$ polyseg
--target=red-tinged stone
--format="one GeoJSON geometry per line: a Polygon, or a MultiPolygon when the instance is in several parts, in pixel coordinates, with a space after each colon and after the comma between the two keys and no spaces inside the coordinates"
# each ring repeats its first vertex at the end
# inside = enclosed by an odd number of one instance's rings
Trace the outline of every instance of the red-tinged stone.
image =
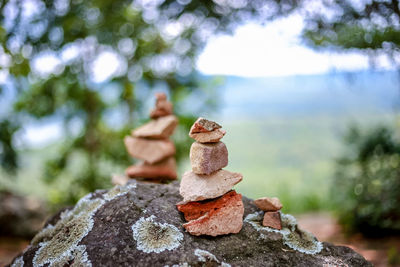
{"type": "Polygon", "coordinates": [[[236,193],[233,191],[228,193],[220,198],[203,204],[198,202],[178,206],[179,209],[185,212],[185,218],[194,218],[187,223],[183,224],[183,227],[191,234],[197,236],[204,235],[215,236],[241,232],[240,231],[243,225],[243,220],[244,208],[242,200],[242,195],[236,193]]]}
{"type": "Polygon", "coordinates": [[[177,178],[176,167],[176,160],[172,157],[168,158],[155,164],[149,164],[145,162],[134,165],[127,168],[125,172],[128,177],[135,178],[158,179],[162,180],[163,179],[168,179],[172,180],[177,178]]]}
{"type": "Polygon", "coordinates": [[[204,143],[194,142],[191,147],[190,152],[190,159],[193,172],[197,174],[210,174],[227,166],[228,164],[228,151],[225,144],[223,142],[203,144],[204,143]]]}
{"type": "Polygon", "coordinates": [[[281,209],[283,207],[279,199],[275,197],[270,198],[268,197],[264,197],[254,200],[255,205],[260,209],[264,211],[277,211],[281,209]]]}
{"type": "Polygon", "coordinates": [[[221,196],[231,190],[233,186],[241,181],[243,177],[240,173],[235,173],[224,170],[220,170],[208,175],[199,175],[192,172],[191,171],[185,172],[182,178],[179,191],[183,199],[183,203],[194,201],[199,201],[207,199],[212,199],[221,196]]]}
{"type": "Polygon", "coordinates": [[[221,126],[215,122],[205,119],[200,117],[195,121],[190,130],[189,135],[195,133],[210,132],[221,128],[221,126]]]}
{"type": "Polygon", "coordinates": [[[277,211],[273,211],[269,212],[265,212],[263,221],[262,225],[266,227],[268,227],[280,230],[282,229],[280,213],[277,211]]]}
{"type": "Polygon", "coordinates": [[[239,195],[233,190],[225,194],[220,197],[210,200],[199,201],[191,202],[184,204],[177,203],[177,209],[185,214],[184,216],[187,222],[195,219],[197,219],[207,213],[210,213],[210,215],[217,210],[225,206],[234,198],[239,195]]]}
{"type": "Polygon", "coordinates": [[[215,143],[220,141],[226,133],[226,131],[219,129],[217,129],[210,132],[193,133],[189,133],[189,136],[197,141],[197,142],[202,143],[215,143]]]}
{"type": "Polygon", "coordinates": [[[178,124],[178,119],[173,115],[168,115],[151,121],[136,129],[132,131],[132,135],[136,137],[151,138],[159,139],[168,138],[171,134],[172,136],[173,132],[178,124]]]}
{"type": "Polygon", "coordinates": [[[175,147],[173,143],[168,139],[162,139],[158,140],[148,139],[126,136],[124,139],[125,146],[128,152],[132,157],[144,160],[148,163],[153,164],[162,160],[175,154],[175,147]]]}

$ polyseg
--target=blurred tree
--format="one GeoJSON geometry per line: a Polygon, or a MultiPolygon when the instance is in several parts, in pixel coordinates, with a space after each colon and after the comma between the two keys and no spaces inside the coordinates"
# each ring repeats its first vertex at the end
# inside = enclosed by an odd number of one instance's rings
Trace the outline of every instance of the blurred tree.
{"type": "MultiPolygon", "coordinates": [[[[348,146],[348,152],[338,160],[335,178],[332,185],[332,196],[336,203],[341,222],[351,230],[357,230],[367,234],[380,234],[384,231],[395,231],[400,232],[400,175],[399,170],[400,144],[393,130],[388,126],[378,126],[364,133],[359,127],[351,126],[348,132],[345,144],[348,146]]],[[[313,47],[318,49],[357,50],[367,54],[373,67],[380,56],[386,56],[395,68],[400,71],[400,4],[398,0],[346,1],[316,1],[311,6],[301,9],[306,20],[303,36],[306,42],[313,47]]]]}
{"type": "Polygon", "coordinates": [[[385,232],[400,232],[400,143],[398,139],[394,137],[394,133],[385,126],[372,128],[369,132],[362,133],[357,127],[352,127],[344,140],[348,146],[347,154],[338,160],[332,196],[338,206],[338,210],[342,223],[344,223],[348,230],[357,230],[369,235],[379,235],[385,232]]]}
{"type": "Polygon", "coordinates": [[[13,137],[20,125],[24,126],[28,118],[40,119],[49,118],[62,119],[64,127],[65,141],[60,144],[57,156],[46,163],[44,178],[50,182],[66,176],[74,176],[72,182],[60,189],[63,193],[58,202],[73,202],[84,193],[107,185],[110,176],[104,169],[111,164],[128,165],[129,159],[122,144],[122,137],[140,120],[146,117],[143,103],[152,96],[152,88],[159,87],[169,92],[184,131],[176,135],[178,157],[187,153],[188,143],[186,132],[193,120],[184,104],[184,99],[193,94],[200,110],[190,107],[191,114],[198,114],[201,109],[208,109],[217,103],[212,84],[204,84],[204,78],[194,73],[193,62],[209,36],[220,31],[229,31],[240,22],[251,18],[260,21],[265,21],[281,14],[285,14],[296,7],[296,0],[259,0],[255,1],[239,0],[192,1],[188,0],[167,1],[125,0],[56,0],[52,1],[32,0],[2,0],[0,4],[0,55],[1,75],[9,75],[3,89],[17,91],[14,107],[13,123],[8,122],[9,113],[1,117],[1,165],[11,170],[17,166],[16,150],[13,144],[13,137]],[[96,73],[96,66],[113,63],[101,57],[115,58],[116,66],[105,79],[100,79],[96,73]]]}
{"type": "Polygon", "coordinates": [[[369,54],[371,59],[371,63],[374,64],[374,59],[380,55],[386,55],[395,66],[399,67],[400,61],[400,6],[398,0],[385,1],[381,0],[363,1],[348,1],[317,1],[308,8],[303,9],[306,25],[303,34],[307,42],[316,48],[330,48],[342,50],[358,49],[369,54]]]}

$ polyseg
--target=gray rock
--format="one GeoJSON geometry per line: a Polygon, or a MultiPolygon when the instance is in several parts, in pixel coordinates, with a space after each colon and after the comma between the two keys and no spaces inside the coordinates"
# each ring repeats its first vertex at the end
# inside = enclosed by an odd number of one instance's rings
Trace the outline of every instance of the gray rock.
{"type": "Polygon", "coordinates": [[[33,239],[30,246],[12,262],[17,266],[46,266],[373,266],[350,248],[319,242],[310,234],[298,229],[294,217],[282,213],[282,230],[274,230],[261,226],[262,216],[250,199],[244,197],[245,219],[242,230],[238,233],[215,237],[193,236],[185,232],[182,226],[185,221],[182,214],[176,209],[175,204],[182,200],[178,192],[178,182],[167,184],[154,184],[130,181],[126,186],[118,186],[108,191],[97,191],[81,199],[74,208],[59,213],[49,220],[41,232],[33,239]]]}

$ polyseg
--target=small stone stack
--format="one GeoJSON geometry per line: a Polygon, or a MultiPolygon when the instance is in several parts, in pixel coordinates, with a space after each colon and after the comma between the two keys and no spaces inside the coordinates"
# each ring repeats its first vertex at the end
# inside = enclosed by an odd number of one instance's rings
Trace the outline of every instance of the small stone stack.
{"type": "Polygon", "coordinates": [[[197,141],[191,145],[190,156],[192,171],[188,171],[184,173],[180,186],[180,193],[184,200],[176,205],[178,210],[184,213],[184,217],[188,222],[182,225],[191,234],[196,236],[203,235],[215,236],[233,233],[237,233],[242,229],[244,208],[241,195],[237,193],[231,188],[242,180],[242,175],[239,173],[234,173],[221,169],[227,166],[228,162],[228,152],[224,143],[219,140],[227,133],[216,123],[200,117],[193,125],[190,130],[189,136],[197,141]]]}
{"type": "Polygon", "coordinates": [[[178,123],[178,119],[173,114],[173,107],[164,93],[156,93],[156,107],[151,111],[150,116],[153,119],[148,123],[132,131],[132,135],[124,138],[125,145],[128,152],[132,157],[142,160],[142,162],[131,166],[126,169],[126,175],[132,178],[137,178],[150,179],[155,181],[177,179],[175,155],[175,145],[169,138],[173,133],[178,123]]]}
{"type": "Polygon", "coordinates": [[[260,209],[264,211],[265,211],[264,218],[262,224],[264,226],[269,227],[280,230],[282,229],[282,225],[281,221],[280,212],[279,212],[283,206],[282,205],[279,199],[275,197],[271,198],[267,197],[264,197],[254,200],[255,205],[260,209]]]}

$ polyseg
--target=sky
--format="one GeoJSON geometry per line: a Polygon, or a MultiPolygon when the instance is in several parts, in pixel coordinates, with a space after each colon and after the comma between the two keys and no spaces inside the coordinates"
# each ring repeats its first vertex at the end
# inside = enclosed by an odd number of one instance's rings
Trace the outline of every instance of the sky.
{"type": "MultiPolygon", "coordinates": [[[[303,19],[298,15],[292,15],[292,16],[274,21],[264,26],[253,24],[247,24],[237,28],[233,36],[225,35],[215,36],[208,43],[203,52],[198,59],[197,64],[197,69],[204,74],[219,74],[249,77],[271,77],[297,75],[306,75],[327,73],[331,71],[356,71],[368,69],[369,65],[368,59],[366,56],[356,52],[347,53],[319,52],[305,46],[300,37],[303,26],[303,19]]],[[[377,69],[386,69],[390,68],[389,62],[384,58],[379,58],[377,69]]]]}

